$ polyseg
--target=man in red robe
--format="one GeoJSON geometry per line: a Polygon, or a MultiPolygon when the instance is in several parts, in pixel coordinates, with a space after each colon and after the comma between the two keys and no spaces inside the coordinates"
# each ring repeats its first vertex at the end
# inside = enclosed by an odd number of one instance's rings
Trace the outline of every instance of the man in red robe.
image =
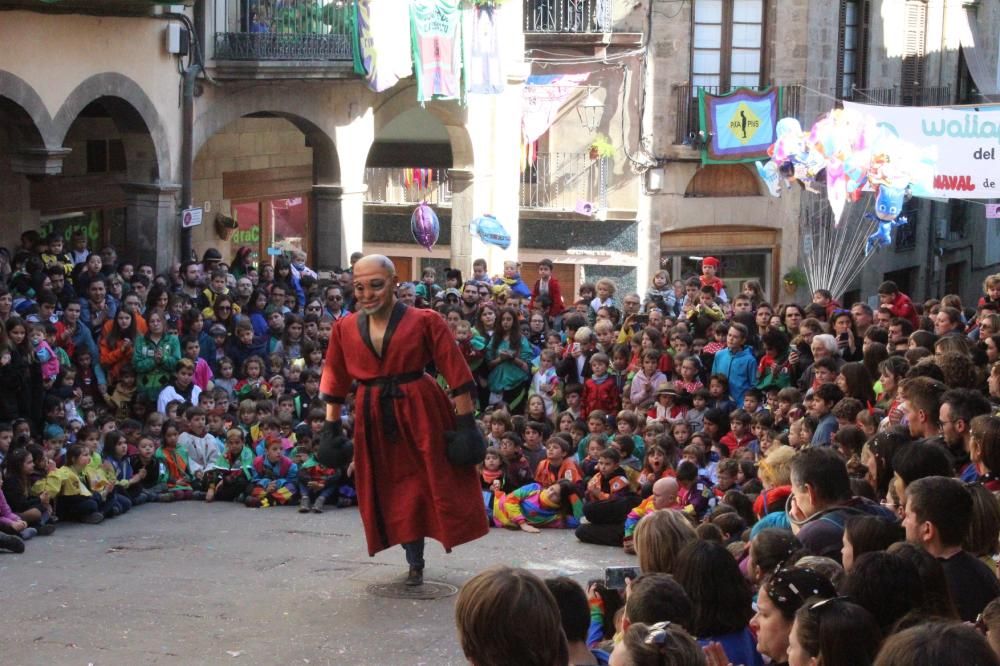
{"type": "Polygon", "coordinates": [[[430,537],[440,541],[446,550],[485,535],[489,530],[475,466],[486,447],[474,420],[474,405],[470,392],[475,387],[471,373],[444,320],[435,311],[410,308],[395,299],[395,268],[389,259],[379,254],[364,257],[354,265],[353,286],[358,312],[338,320],[331,331],[319,392],[327,404],[327,424],[321,436],[318,458],[323,465],[342,466],[350,457],[350,444],[341,432],[341,408],[354,380],[357,384],[354,442],[354,470],[359,503],[370,555],[402,543],[409,566],[407,585],[422,585],[424,538],[430,537]],[[431,362],[453,390],[454,404],[425,369],[431,362]]]}

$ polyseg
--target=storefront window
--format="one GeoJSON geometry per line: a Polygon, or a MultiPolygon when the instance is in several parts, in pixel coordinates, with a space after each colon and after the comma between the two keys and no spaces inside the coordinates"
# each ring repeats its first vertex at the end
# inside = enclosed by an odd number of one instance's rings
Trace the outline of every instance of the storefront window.
{"type": "Polygon", "coordinates": [[[771,268],[771,252],[762,250],[738,252],[715,250],[697,254],[674,254],[665,252],[661,254],[661,267],[667,270],[673,279],[685,279],[701,274],[701,261],[706,256],[713,256],[719,259],[721,264],[718,274],[725,284],[726,291],[730,298],[741,291],[743,283],[751,279],[759,281],[766,288],[770,284],[771,268]]]}
{"type": "Polygon", "coordinates": [[[309,254],[309,198],[302,196],[233,203],[232,211],[238,226],[232,237],[234,253],[239,247],[250,247],[252,251],[252,258],[255,263],[259,263],[259,257],[273,257],[283,254],[287,255],[293,250],[304,250],[309,254]]]}

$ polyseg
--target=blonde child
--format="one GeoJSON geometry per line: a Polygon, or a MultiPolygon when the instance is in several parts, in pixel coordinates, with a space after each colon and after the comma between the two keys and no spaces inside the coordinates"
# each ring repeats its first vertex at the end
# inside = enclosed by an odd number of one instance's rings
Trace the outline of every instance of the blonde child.
{"type": "Polygon", "coordinates": [[[549,419],[554,415],[556,403],[561,400],[562,384],[556,373],[555,366],[558,359],[554,351],[546,349],[542,351],[539,357],[539,366],[532,378],[529,394],[538,396],[544,404],[545,414],[549,419]]]}

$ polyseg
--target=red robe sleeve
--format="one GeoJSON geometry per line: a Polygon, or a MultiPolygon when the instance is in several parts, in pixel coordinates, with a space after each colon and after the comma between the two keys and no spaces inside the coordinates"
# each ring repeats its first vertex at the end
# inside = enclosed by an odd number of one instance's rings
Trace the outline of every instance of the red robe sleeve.
{"type": "Polygon", "coordinates": [[[436,369],[444,378],[454,395],[472,391],[475,386],[469,366],[445,321],[436,313],[428,311],[426,318],[427,324],[423,329],[428,349],[430,349],[436,369]]]}
{"type": "Polygon", "coordinates": [[[336,402],[343,403],[350,389],[352,380],[347,370],[345,360],[343,355],[344,347],[342,339],[343,325],[357,325],[353,317],[344,317],[337,321],[332,328],[326,353],[319,389],[321,399],[327,402],[336,402]]]}

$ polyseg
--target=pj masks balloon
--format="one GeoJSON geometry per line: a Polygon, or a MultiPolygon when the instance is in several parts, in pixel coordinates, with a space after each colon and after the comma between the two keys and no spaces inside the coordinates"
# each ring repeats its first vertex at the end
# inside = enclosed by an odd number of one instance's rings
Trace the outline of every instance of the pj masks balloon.
{"type": "Polygon", "coordinates": [[[439,238],[440,226],[439,219],[430,206],[425,203],[420,203],[411,215],[411,233],[418,244],[430,251],[439,238]]]}
{"type": "Polygon", "coordinates": [[[887,185],[879,185],[875,205],[875,214],[878,219],[884,221],[891,221],[896,219],[902,212],[903,205],[908,195],[908,191],[906,187],[899,187],[887,185]]]}

